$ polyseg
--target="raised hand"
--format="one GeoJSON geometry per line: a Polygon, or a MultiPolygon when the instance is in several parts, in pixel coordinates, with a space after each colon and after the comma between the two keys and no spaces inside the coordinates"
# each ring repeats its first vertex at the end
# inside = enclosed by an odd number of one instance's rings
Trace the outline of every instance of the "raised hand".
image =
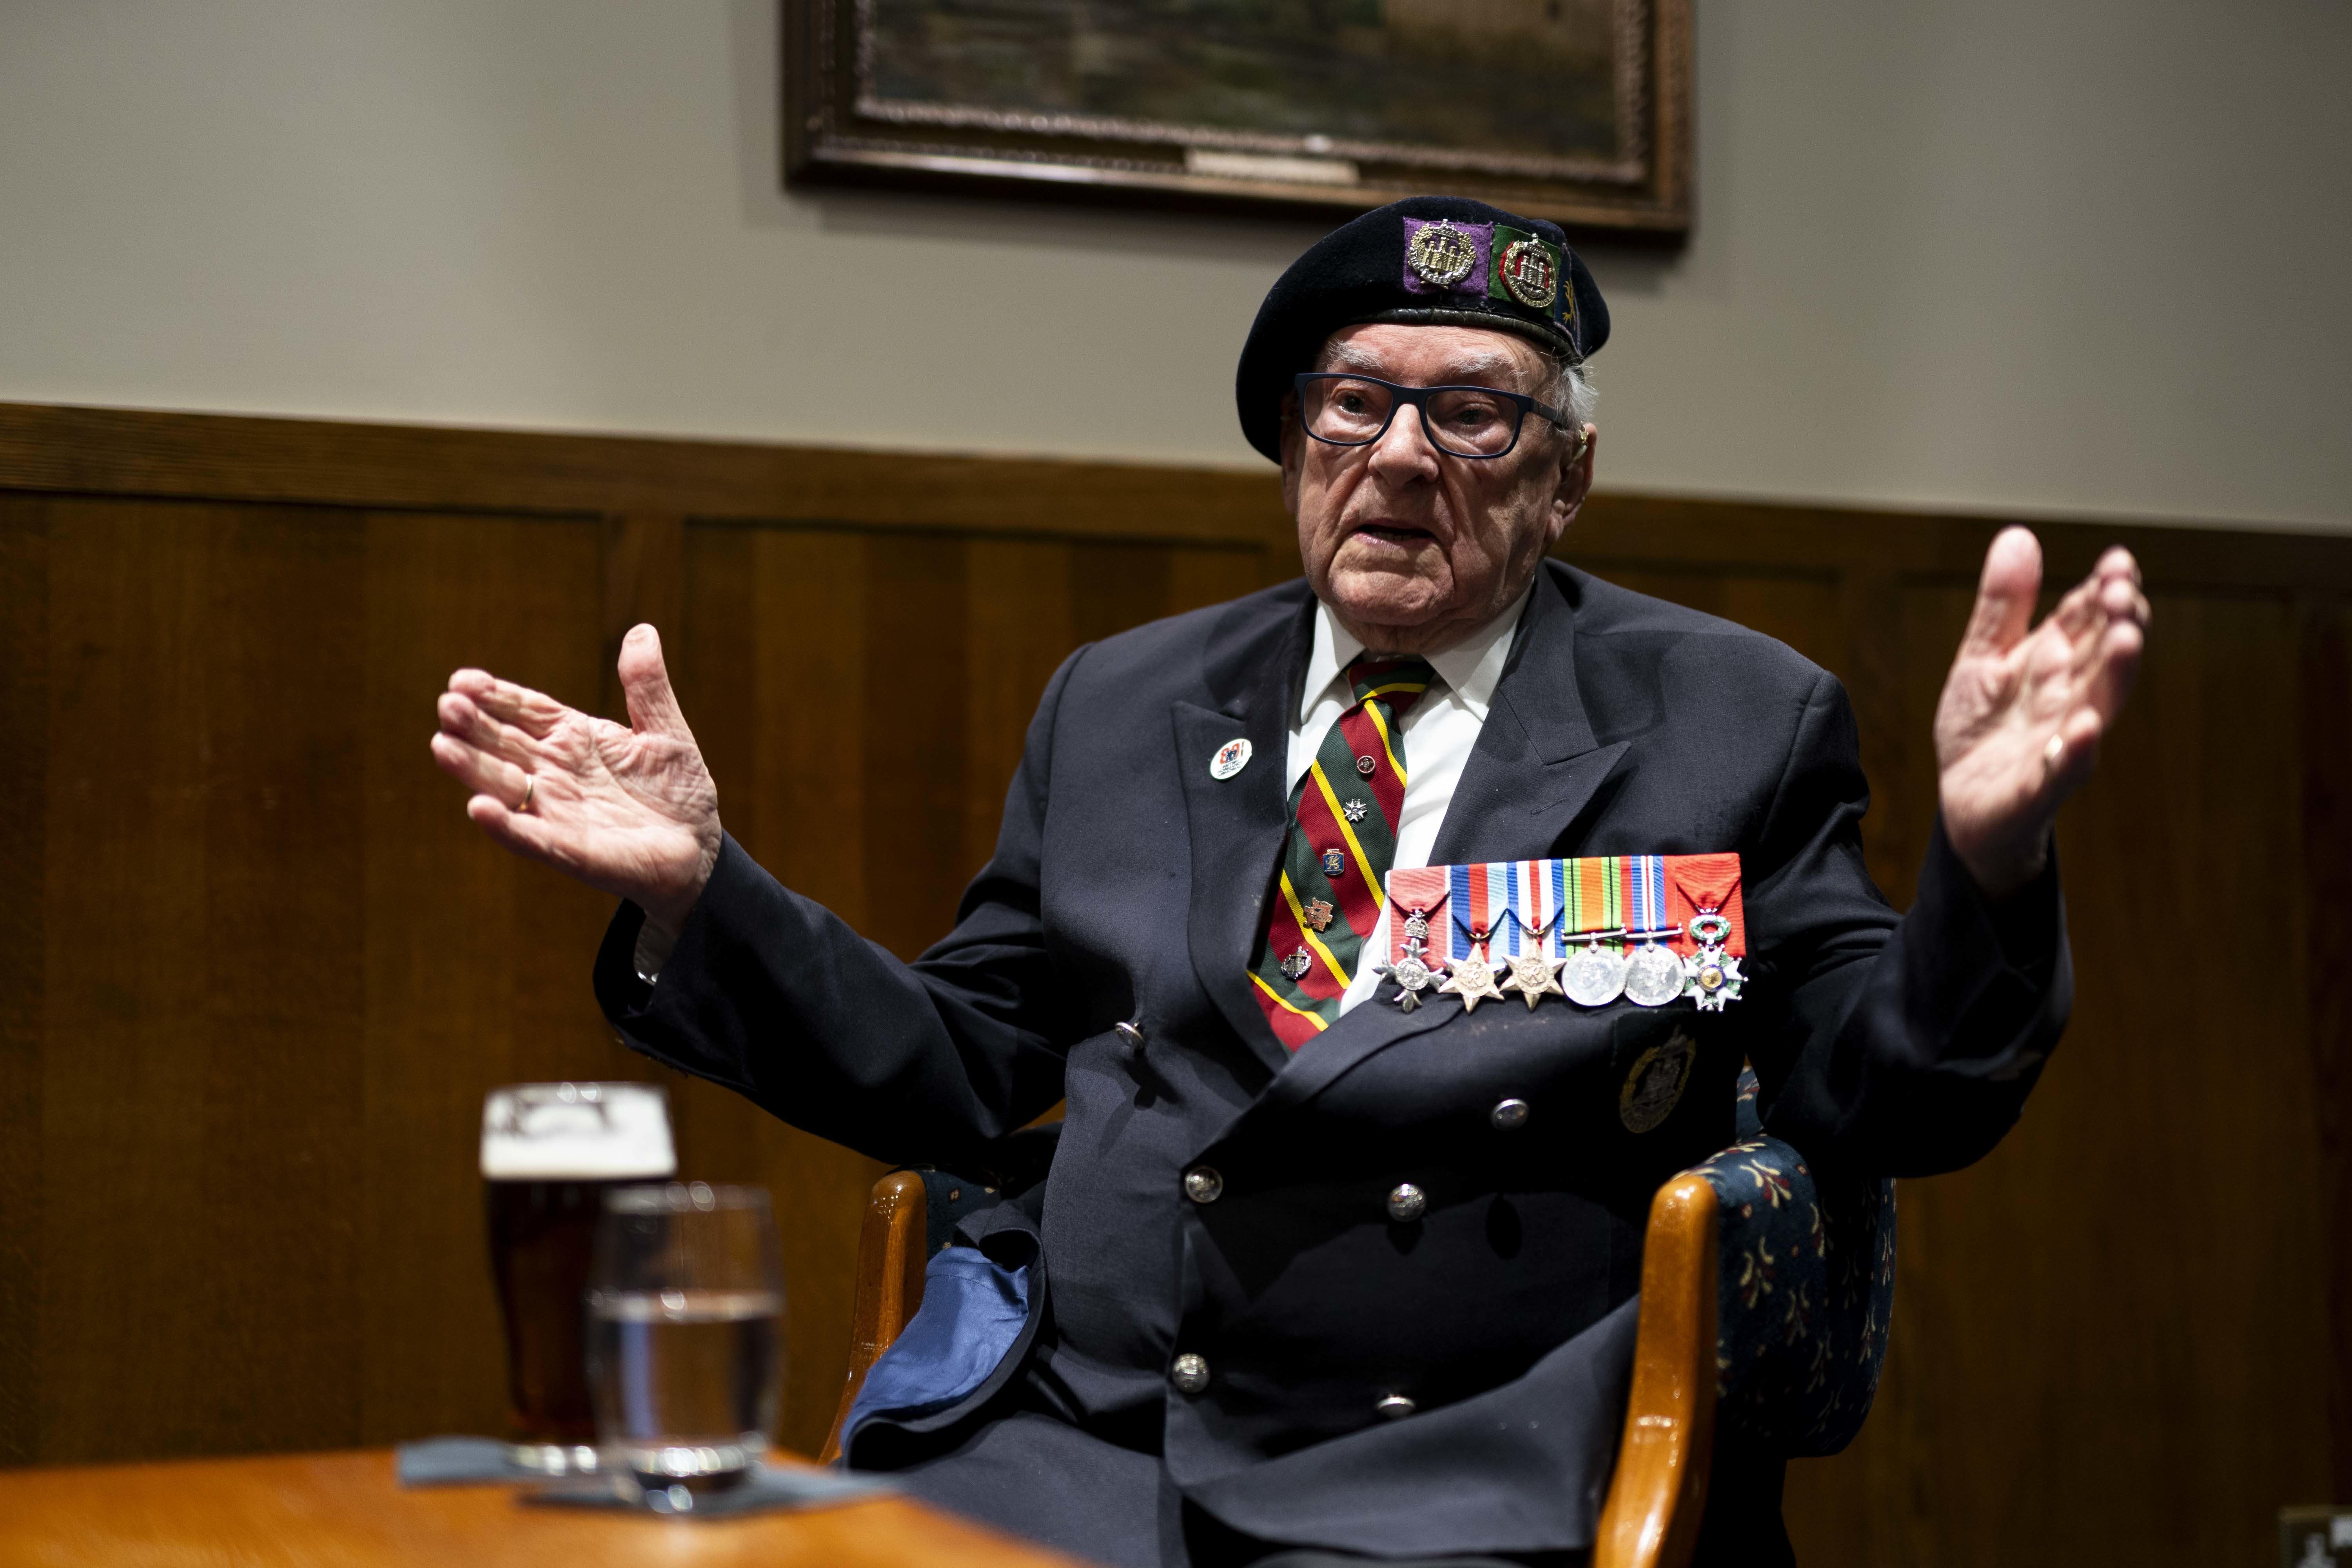
{"type": "Polygon", "coordinates": [[[2060,804],[2090,775],[2101,737],[2120,709],[2136,678],[2150,613],[2131,553],[2112,548],[2039,626],[2029,628],[2042,574],[2041,547],[2031,531],[2012,526],[1997,536],[1986,556],[1976,606],[1939,700],[1934,726],[1942,812],[1948,838],[1981,889],[1995,899],[2021,888],[2040,874],[2048,857],[2052,825],[2060,804]]]}
{"type": "Polygon", "coordinates": [[[669,685],[656,628],[640,624],[625,637],[617,665],[631,721],[628,727],[583,713],[542,694],[472,668],[455,671],[437,704],[439,726],[430,743],[437,765],[474,792],[467,805],[467,816],[504,847],[643,906],[656,928],[676,933],[710,875],[721,840],[715,787],[669,685]]]}

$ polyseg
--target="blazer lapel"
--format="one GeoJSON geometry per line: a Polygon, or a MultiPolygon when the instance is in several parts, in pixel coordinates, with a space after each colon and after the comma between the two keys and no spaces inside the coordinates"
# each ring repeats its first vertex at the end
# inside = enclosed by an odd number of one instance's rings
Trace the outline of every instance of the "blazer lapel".
{"type": "Polygon", "coordinates": [[[1171,719],[1188,816],[1192,880],[1186,937],[1197,980],[1230,1025],[1270,1068],[1279,1071],[1292,1060],[1252,996],[1246,967],[1289,819],[1285,784],[1289,732],[1307,655],[1313,601],[1309,598],[1279,618],[1234,614],[1212,635],[1205,670],[1213,708],[1181,700],[1172,705],[1171,719]],[[1240,773],[1223,781],[1212,777],[1209,763],[1218,749],[1237,737],[1250,742],[1251,756],[1240,773]]]}

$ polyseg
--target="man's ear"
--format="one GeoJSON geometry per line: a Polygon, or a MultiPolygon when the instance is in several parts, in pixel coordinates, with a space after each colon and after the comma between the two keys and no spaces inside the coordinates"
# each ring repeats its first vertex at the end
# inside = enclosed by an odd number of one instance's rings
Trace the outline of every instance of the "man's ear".
{"type": "Polygon", "coordinates": [[[1304,456],[1304,437],[1298,424],[1297,395],[1293,393],[1286,395],[1281,407],[1280,448],[1282,455],[1282,493],[1286,509],[1295,522],[1298,510],[1298,491],[1304,456]]]}
{"type": "Polygon", "coordinates": [[[1562,457],[1556,490],[1552,499],[1546,546],[1555,544],[1578,515],[1591,486],[1598,437],[1597,426],[1587,423],[1581,428],[1582,440],[1580,444],[1563,433],[1559,437],[1562,457]]]}

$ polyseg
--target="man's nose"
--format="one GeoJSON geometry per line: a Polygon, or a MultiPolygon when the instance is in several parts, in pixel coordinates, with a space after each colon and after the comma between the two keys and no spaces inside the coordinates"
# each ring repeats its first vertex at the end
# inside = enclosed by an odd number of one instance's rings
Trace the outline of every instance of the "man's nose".
{"type": "Polygon", "coordinates": [[[1441,456],[1428,439],[1419,406],[1401,403],[1396,408],[1386,429],[1373,446],[1370,459],[1374,469],[1391,478],[1434,477],[1441,456]]]}

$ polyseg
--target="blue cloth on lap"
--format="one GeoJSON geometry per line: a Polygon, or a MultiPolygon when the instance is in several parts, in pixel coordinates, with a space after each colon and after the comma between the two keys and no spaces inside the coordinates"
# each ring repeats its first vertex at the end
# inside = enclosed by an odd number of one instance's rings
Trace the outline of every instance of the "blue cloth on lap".
{"type": "Polygon", "coordinates": [[[915,1318],[871,1368],[844,1426],[844,1446],[864,1420],[877,1414],[906,1419],[942,1411],[971,1394],[993,1373],[1018,1340],[1028,1316],[1028,1266],[1007,1269],[970,1246],[949,1246],[932,1256],[927,1265],[923,1300],[915,1318]]]}

